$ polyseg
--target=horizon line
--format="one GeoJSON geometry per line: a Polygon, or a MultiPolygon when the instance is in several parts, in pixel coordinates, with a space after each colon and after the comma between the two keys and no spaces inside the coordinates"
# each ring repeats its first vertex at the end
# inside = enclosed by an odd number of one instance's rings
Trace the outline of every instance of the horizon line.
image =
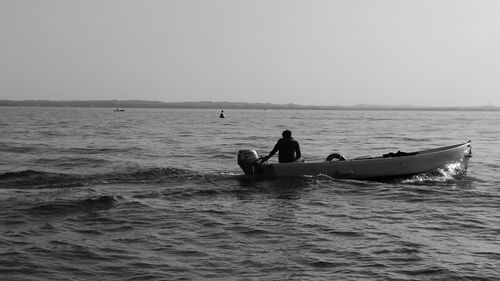
{"type": "Polygon", "coordinates": [[[179,101],[171,102],[133,99],[131,100],[107,99],[103,100],[58,100],[36,99],[10,100],[8,99],[0,99],[0,106],[33,106],[48,107],[52,106],[57,107],[108,107],[143,108],[186,108],[190,107],[195,108],[221,108],[221,107],[241,109],[245,108],[250,109],[254,108],[259,109],[265,108],[270,109],[276,108],[277,109],[401,109],[412,110],[421,109],[438,110],[479,109],[484,110],[488,109],[493,110],[498,110],[500,108],[491,104],[486,105],[466,106],[438,106],[416,105],[396,105],[366,104],[360,103],[353,105],[306,105],[293,103],[279,104],[267,102],[242,102],[220,101],[179,101]]]}

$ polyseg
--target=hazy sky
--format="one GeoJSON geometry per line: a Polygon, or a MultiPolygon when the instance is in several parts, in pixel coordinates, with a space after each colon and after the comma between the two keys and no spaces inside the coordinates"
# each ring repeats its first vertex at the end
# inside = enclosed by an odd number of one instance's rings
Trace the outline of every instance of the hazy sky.
{"type": "Polygon", "coordinates": [[[131,99],[169,101],[217,101],[291,103],[310,105],[403,104],[438,106],[500,105],[500,0],[327,0],[323,1],[263,0],[77,0],[0,0],[0,99],[49,99],[54,100],[131,99]]]}

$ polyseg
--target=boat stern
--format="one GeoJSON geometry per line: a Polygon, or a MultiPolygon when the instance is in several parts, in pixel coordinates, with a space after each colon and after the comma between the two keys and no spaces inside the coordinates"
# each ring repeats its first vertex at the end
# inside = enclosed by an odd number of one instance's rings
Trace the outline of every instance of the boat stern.
{"type": "Polygon", "coordinates": [[[238,153],[238,164],[246,175],[251,176],[255,175],[254,174],[254,166],[258,159],[258,155],[256,151],[254,150],[240,150],[238,153]]]}

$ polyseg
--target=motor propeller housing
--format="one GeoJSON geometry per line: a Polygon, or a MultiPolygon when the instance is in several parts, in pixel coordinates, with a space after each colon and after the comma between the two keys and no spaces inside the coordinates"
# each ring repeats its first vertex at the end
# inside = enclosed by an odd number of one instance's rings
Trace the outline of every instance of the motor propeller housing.
{"type": "Polygon", "coordinates": [[[259,158],[257,152],[254,150],[240,150],[238,153],[238,164],[244,172],[246,175],[250,175],[250,176],[254,174],[254,164],[256,163],[259,158]]]}

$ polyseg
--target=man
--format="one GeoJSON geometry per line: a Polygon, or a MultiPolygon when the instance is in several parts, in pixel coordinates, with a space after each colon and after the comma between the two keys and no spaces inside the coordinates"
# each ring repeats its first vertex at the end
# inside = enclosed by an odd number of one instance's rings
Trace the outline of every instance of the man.
{"type": "Polygon", "coordinates": [[[278,158],[280,163],[285,163],[294,162],[301,158],[301,153],[299,144],[296,140],[292,138],[292,134],[290,130],[286,130],[281,133],[283,138],[279,139],[271,152],[266,156],[261,158],[266,161],[270,158],[277,152],[279,151],[279,155],[278,158]]]}

